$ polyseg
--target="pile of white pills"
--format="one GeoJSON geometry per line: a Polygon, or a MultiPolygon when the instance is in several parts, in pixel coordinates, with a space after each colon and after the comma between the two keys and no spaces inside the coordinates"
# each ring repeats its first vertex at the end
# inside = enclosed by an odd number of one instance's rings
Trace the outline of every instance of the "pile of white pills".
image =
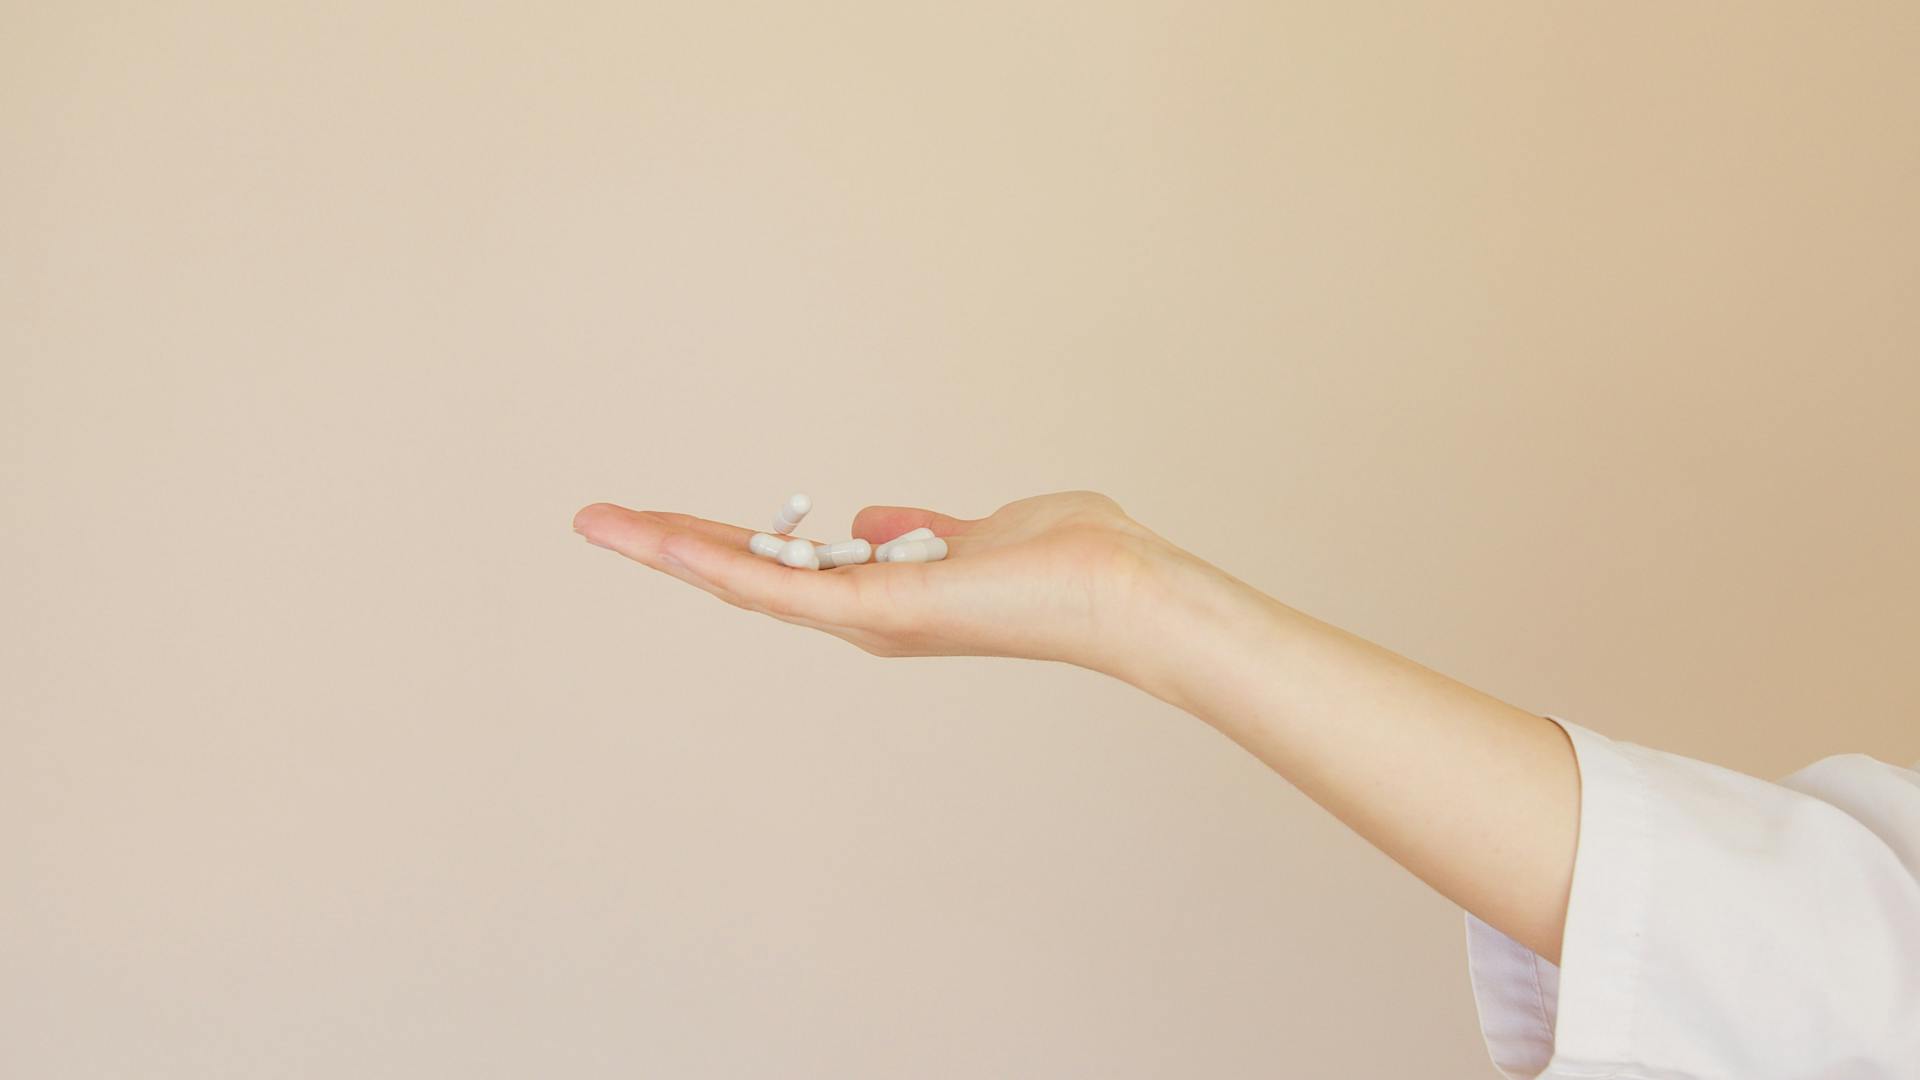
{"type": "Polygon", "coordinates": [[[862,539],[817,545],[801,539],[782,539],[779,534],[791,534],[812,508],[812,500],[805,493],[795,493],[783,503],[774,520],[773,533],[753,533],[748,544],[749,550],[756,555],[776,560],[786,566],[805,569],[825,569],[874,562],[922,563],[944,559],[948,553],[946,541],[936,536],[929,528],[921,527],[876,546],[862,539]]]}

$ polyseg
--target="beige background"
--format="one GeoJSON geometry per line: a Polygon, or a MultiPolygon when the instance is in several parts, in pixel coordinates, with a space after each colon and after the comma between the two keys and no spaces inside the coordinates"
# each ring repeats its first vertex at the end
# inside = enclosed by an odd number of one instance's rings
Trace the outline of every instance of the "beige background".
{"type": "Polygon", "coordinates": [[[915,502],[970,516],[1034,492],[1085,486],[1279,597],[1527,707],[1768,776],[1836,751],[1920,758],[1913,658],[1920,591],[1919,18],[1913,5],[1348,6],[1127,4],[5,4],[0,13],[0,1030],[0,1074],[22,1077],[1487,1077],[1455,912],[1208,729],[1115,683],[1049,664],[872,658],[836,641],[732,610],[579,541],[568,517],[598,498],[760,524],[789,489],[815,493],[817,531],[837,535],[864,502],[915,502]]]}

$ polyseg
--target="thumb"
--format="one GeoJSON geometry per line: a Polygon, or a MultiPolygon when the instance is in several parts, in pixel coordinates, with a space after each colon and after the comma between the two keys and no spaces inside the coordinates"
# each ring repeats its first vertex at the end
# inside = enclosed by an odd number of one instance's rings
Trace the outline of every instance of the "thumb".
{"type": "Polygon", "coordinates": [[[853,537],[877,544],[890,540],[904,533],[923,527],[931,528],[936,536],[944,537],[963,533],[976,522],[920,508],[893,506],[867,506],[856,515],[851,530],[853,537]]]}

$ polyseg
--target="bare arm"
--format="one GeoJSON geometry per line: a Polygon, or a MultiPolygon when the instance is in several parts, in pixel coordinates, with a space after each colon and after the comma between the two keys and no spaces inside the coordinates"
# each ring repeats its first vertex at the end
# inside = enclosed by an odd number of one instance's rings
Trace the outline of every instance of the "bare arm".
{"type": "Polygon", "coordinates": [[[1295,610],[1167,542],[1097,494],[1076,492],[1019,500],[985,518],[968,521],[913,508],[870,507],[854,521],[853,535],[878,542],[923,524],[948,538],[952,556],[934,564],[871,564],[826,571],[791,570],[747,553],[745,529],[682,515],[638,512],[598,503],[579,512],[574,527],[589,539],[746,608],[835,634],[877,655],[996,655],[1063,661],[1118,677],[1206,721],[1246,748],[1373,845],[1457,904],[1552,961],[1558,961],[1578,829],[1579,781],[1573,750],[1558,726],[1295,610]]]}
{"type": "Polygon", "coordinates": [[[1204,719],[1254,754],[1376,847],[1452,901],[1557,964],[1579,825],[1579,780],[1572,748],[1560,727],[1291,608],[1207,567],[1182,569],[1163,605],[1179,613],[1166,640],[1180,643],[1160,663],[1141,667],[1134,684],[1204,719]]]}

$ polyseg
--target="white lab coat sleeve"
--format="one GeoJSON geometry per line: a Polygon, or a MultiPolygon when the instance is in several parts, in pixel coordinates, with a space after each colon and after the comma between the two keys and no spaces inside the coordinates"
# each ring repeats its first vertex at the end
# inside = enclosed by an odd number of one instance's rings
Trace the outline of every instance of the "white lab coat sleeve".
{"type": "Polygon", "coordinates": [[[1579,835],[1559,967],[1469,914],[1466,918],[1470,977],[1487,1047],[1501,1072],[1514,1080],[1694,1080],[1698,1078],[1864,1080],[1920,1077],[1920,774],[1857,753],[1826,758],[1776,783],[1600,735],[1554,716],[1574,746],[1581,780],[1579,835]]]}

